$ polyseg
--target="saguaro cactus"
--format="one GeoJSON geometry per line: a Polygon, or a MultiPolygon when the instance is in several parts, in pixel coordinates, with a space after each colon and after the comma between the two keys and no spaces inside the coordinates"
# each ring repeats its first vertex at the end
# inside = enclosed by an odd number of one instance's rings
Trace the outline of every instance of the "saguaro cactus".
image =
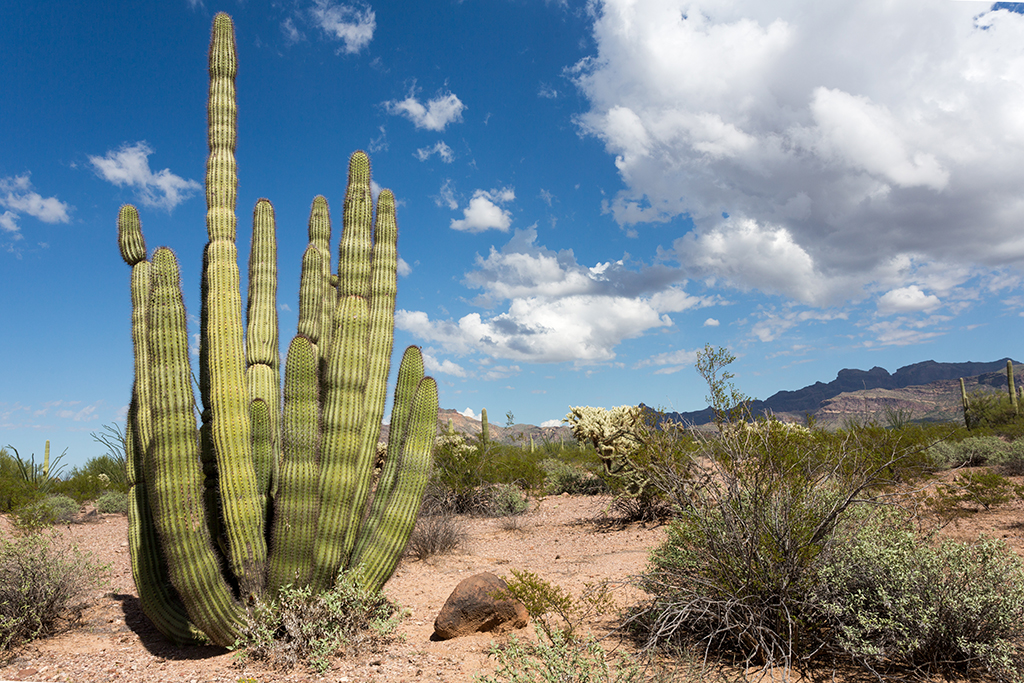
{"type": "Polygon", "coordinates": [[[1011,404],[1014,414],[1019,414],[1018,399],[1014,377],[1013,360],[1007,360],[1007,368],[1006,370],[1008,386],[1008,391],[1011,404]]]}
{"type": "Polygon", "coordinates": [[[137,209],[124,206],[117,221],[122,258],[132,267],[132,331],[136,370],[128,423],[129,540],[133,573],[145,614],[174,641],[233,645],[245,620],[245,602],[290,585],[329,589],[344,569],[369,590],[379,590],[392,573],[412,529],[429,473],[437,416],[437,384],[426,376],[418,347],[407,348],[399,370],[385,464],[376,478],[373,473],[392,350],[397,260],[394,197],[387,189],[380,193],[374,216],[368,156],[359,151],[351,156],[337,275],[330,275],[330,219],[326,199],[315,198],[309,221],[310,243],[303,258],[298,329],[286,358],[282,405],[278,342],[275,219],[270,201],[259,199],[254,212],[245,333],[236,246],[235,95],[236,56],[232,21],[223,12],[214,18],[210,52],[209,149],[206,183],[208,243],[204,254],[199,369],[201,421],[196,420],[186,320],[176,257],[168,248],[159,248],[148,262],[137,209]]]}

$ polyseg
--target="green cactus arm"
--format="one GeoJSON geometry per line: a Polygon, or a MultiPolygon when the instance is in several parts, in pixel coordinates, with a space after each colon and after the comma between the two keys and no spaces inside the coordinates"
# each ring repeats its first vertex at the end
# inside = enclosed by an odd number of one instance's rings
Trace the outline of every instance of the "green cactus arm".
{"type": "Polygon", "coordinates": [[[368,343],[368,376],[364,396],[364,413],[360,452],[354,477],[356,483],[352,495],[351,513],[345,545],[345,556],[349,556],[354,548],[371,486],[381,423],[384,413],[394,334],[394,314],[397,285],[397,228],[393,193],[383,189],[378,198],[373,240],[370,286],[370,313],[368,343]]]}
{"type": "Polygon", "coordinates": [[[152,374],[154,442],[145,459],[145,475],[154,521],[167,562],[171,581],[186,606],[190,619],[215,643],[226,646],[233,643],[239,634],[243,613],[220,573],[218,560],[212,548],[203,503],[203,476],[197,450],[185,312],[181,294],[177,263],[170,250],[161,248],[154,255],[152,265],[152,285],[149,307],[152,374]]]}
{"type": "Polygon", "coordinates": [[[248,391],[244,377],[245,367],[241,314],[240,279],[235,242],[237,177],[234,155],[236,136],[236,110],[234,80],[237,66],[232,22],[226,14],[220,13],[215,18],[209,58],[210,83],[208,109],[209,154],[206,178],[208,244],[207,248],[205,310],[206,328],[200,342],[206,349],[208,368],[209,409],[212,413],[210,436],[216,456],[220,502],[228,544],[230,566],[244,593],[259,593],[264,580],[266,552],[263,512],[252,454],[248,391]]]}
{"type": "MultiPolygon", "coordinates": [[[[419,347],[411,346],[405,350],[399,369],[391,418],[387,453],[366,519],[360,527],[359,536],[349,566],[364,565],[364,569],[380,568],[380,563],[389,548],[401,554],[421,503],[423,489],[419,487],[417,478],[403,478],[411,475],[405,469],[417,470],[424,465],[421,454],[407,459],[406,445],[410,436],[423,437],[420,430],[424,427],[412,424],[417,406],[422,410],[427,410],[417,401],[429,401],[429,395],[419,396],[417,392],[427,392],[423,388],[424,366],[419,347]],[[408,530],[397,521],[405,518],[410,507],[413,512],[408,530]]],[[[434,420],[430,424],[430,447],[427,451],[427,475],[429,475],[429,461],[436,432],[436,384],[434,390],[434,420]]]]}
{"type": "Polygon", "coordinates": [[[348,181],[343,210],[343,229],[339,248],[338,275],[338,299],[350,296],[370,297],[372,234],[372,222],[373,208],[370,181],[370,166],[368,157],[364,152],[358,151],[350,155],[348,181]]]}
{"type": "Polygon", "coordinates": [[[489,443],[489,426],[486,408],[481,408],[481,426],[480,441],[485,445],[489,443]]]}
{"type": "Polygon", "coordinates": [[[416,391],[408,424],[402,437],[401,462],[395,473],[396,480],[379,517],[368,531],[369,537],[352,559],[351,563],[359,580],[367,590],[378,591],[391,576],[412,531],[421,504],[423,492],[430,475],[431,458],[436,432],[438,407],[437,388],[433,378],[427,377],[422,379],[416,391]]]}
{"type": "Polygon", "coordinates": [[[1007,376],[1009,396],[1012,408],[1016,415],[1018,412],[1018,400],[1014,378],[1013,360],[1007,360],[1007,376]]]}
{"type": "Polygon", "coordinates": [[[356,295],[339,300],[335,313],[335,337],[322,381],[324,385],[322,421],[324,433],[321,457],[320,506],[317,541],[314,556],[314,571],[311,585],[318,591],[332,587],[338,571],[345,563],[346,524],[351,517],[353,477],[358,468],[363,411],[363,391],[366,385],[366,341],[369,313],[366,300],[356,295]]]}
{"type": "Polygon", "coordinates": [[[281,483],[275,503],[276,508],[271,531],[271,545],[268,566],[267,589],[272,598],[282,587],[291,584],[302,588],[310,581],[319,510],[319,481],[320,415],[318,357],[313,341],[297,335],[291,343],[286,360],[283,426],[283,454],[281,468],[281,483]]]}
{"type": "Polygon", "coordinates": [[[318,353],[323,325],[322,313],[326,293],[329,286],[329,276],[322,252],[310,243],[303,256],[301,271],[299,295],[298,334],[308,339],[318,353]]]}
{"type": "Polygon", "coordinates": [[[253,452],[257,491],[267,510],[278,479],[278,459],[280,435],[280,368],[277,312],[276,308],[277,282],[276,226],[273,207],[267,199],[259,199],[254,210],[252,244],[249,263],[249,287],[247,312],[246,355],[247,359],[246,380],[251,400],[265,403],[268,422],[267,447],[253,452]]]}
{"type": "Polygon", "coordinates": [[[325,357],[330,346],[333,332],[333,319],[337,298],[336,286],[332,283],[330,242],[332,229],[328,202],[321,194],[313,199],[309,221],[309,243],[318,250],[322,256],[322,289],[323,303],[321,309],[321,319],[319,336],[311,338],[317,346],[321,357],[325,357]]]}

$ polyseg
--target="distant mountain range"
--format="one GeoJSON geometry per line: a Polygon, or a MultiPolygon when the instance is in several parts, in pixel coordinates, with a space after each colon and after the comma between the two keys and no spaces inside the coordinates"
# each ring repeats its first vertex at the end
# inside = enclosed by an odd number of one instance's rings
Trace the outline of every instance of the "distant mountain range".
{"type": "MultiPolygon", "coordinates": [[[[983,386],[995,388],[1006,386],[1005,368],[1008,359],[988,362],[941,363],[930,360],[899,368],[894,374],[878,366],[869,370],[841,369],[834,380],[828,383],[818,382],[795,391],[780,391],[765,400],[751,401],[750,408],[754,415],[770,413],[782,418],[801,421],[809,415],[826,424],[852,417],[867,418],[884,414],[886,407],[899,409],[909,413],[914,420],[962,420],[959,379],[964,377],[968,392],[983,386]]],[[[669,418],[689,424],[699,425],[714,421],[711,407],[698,411],[667,414],[669,418]]]]}
{"type": "MultiPolygon", "coordinates": [[[[989,362],[942,363],[930,360],[902,367],[892,374],[877,365],[869,370],[842,369],[830,383],[817,382],[796,391],[779,391],[763,401],[754,401],[749,405],[754,416],[769,413],[786,420],[803,422],[809,414],[822,426],[839,425],[845,420],[879,418],[884,422],[886,409],[898,409],[918,421],[962,421],[959,379],[963,377],[968,392],[983,389],[995,390],[1006,387],[1006,359],[989,362]]],[[[537,444],[545,442],[574,441],[568,426],[542,427],[518,423],[510,427],[497,425],[491,420],[489,427],[491,439],[498,442],[529,443],[531,436],[537,444]]],[[[481,432],[481,422],[451,409],[440,409],[438,416],[438,432],[446,430],[450,419],[455,431],[474,436],[481,432]]],[[[702,425],[714,421],[711,407],[699,411],[666,413],[668,419],[694,425],[702,425]]],[[[1018,384],[1024,381],[1024,370],[1013,360],[1018,384]]],[[[384,424],[381,439],[386,439],[388,426],[384,424]]]]}

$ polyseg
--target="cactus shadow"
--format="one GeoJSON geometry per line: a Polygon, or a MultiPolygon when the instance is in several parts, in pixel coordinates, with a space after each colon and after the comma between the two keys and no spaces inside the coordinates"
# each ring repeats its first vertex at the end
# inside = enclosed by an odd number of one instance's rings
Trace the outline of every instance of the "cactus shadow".
{"type": "Polygon", "coordinates": [[[160,631],[156,629],[144,613],[141,606],[141,602],[137,596],[129,594],[115,594],[111,597],[120,602],[126,626],[131,631],[137,635],[141,643],[150,654],[169,660],[198,660],[210,658],[222,655],[228,652],[226,648],[215,646],[182,646],[176,645],[167,639],[160,631]]]}

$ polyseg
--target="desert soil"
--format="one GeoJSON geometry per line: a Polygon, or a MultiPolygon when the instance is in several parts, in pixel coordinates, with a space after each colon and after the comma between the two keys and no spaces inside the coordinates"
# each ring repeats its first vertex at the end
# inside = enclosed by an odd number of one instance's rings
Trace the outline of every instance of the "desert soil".
{"type": "MultiPolygon", "coordinates": [[[[606,498],[563,495],[541,498],[513,529],[502,519],[464,518],[466,541],[458,552],[421,561],[404,558],[384,591],[409,612],[399,627],[402,639],[382,653],[335,660],[333,668],[322,677],[303,669],[276,671],[250,663],[240,665],[232,652],[212,647],[177,648],[168,643],[142,615],[130,571],[125,516],[104,514],[96,522],[59,527],[59,532],[109,567],[103,586],[87,595],[89,603],[79,622],[63,634],[25,645],[0,663],[0,681],[62,681],[85,683],[116,681],[205,683],[210,682],[252,683],[316,681],[469,682],[477,673],[494,671],[495,661],[486,654],[491,645],[509,637],[480,634],[443,641],[431,641],[434,618],[451,591],[462,579],[484,570],[508,578],[512,568],[531,571],[579,596],[585,584],[607,580],[618,583],[612,592],[620,606],[630,604],[643,596],[622,582],[643,569],[649,550],[664,539],[665,526],[633,524],[623,526],[604,524],[609,502],[606,498]]],[[[979,511],[943,529],[942,535],[972,541],[980,534],[1004,539],[1015,551],[1024,555],[1024,503],[1017,501],[989,511],[979,511]]],[[[607,636],[615,622],[606,616],[588,625],[594,636],[607,636]]],[[[516,632],[520,638],[533,638],[531,626],[516,632]]],[[[610,649],[623,646],[611,636],[603,642],[610,649]]],[[[11,533],[9,524],[3,524],[0,533],[11,533]]]]}
{"type": "MultiPolygon", "coordinates": [[[[454,587],[465,577],[487,571],[509,579],[511,568],[529,570],[579,596],[585,584],[609,580],[620,582],[643,568],[648,551],[664,538],[664,527],[656,525],[610,525],[601,523],[610,501],[604,497],[554,496],[534,501],[531,511],[516,519],[516,529],[503,519],[460,517],[468,536],[456,554],[436,556],[424,561],[404,558],[384,591],[409,613],[398,626],[402,639],[382,653],[335,661],[334,668],[322,677],[301,668],[282,673],[251,664],[238,665],[233,652],[211,647],[176,648],[156,631],[141,612],[131,573],[127,542],[127,519],[122,515],[101,515],[96,522],[57,527],[61,533],[109,568],[104,585],[88,594],[89,605],[78,624],[65,633],[21,647],[0,669],[1,681],[65,681],[76,683],[98,683],[110,681],[208,683],[266,683],[274,681],[437,681],[447,683],[471,681],[478,672],[492,672],[496,662],[486,654],[491,645],[508,637],[480,634],[443,641],[431,641],[434,618],[454,587]]],[[[620,603],[637,599],[636,591],[622,585],[613,591],[620,603]]],[[[609,617],[589,625],[596,636],[606,635],[613,624],[609,617]]],[[[533,638],[532,625],[515,633],[521,638],[533,638]]],[[[1,533],[10,533],[10,525],[5,525],[1,533]]]]}

